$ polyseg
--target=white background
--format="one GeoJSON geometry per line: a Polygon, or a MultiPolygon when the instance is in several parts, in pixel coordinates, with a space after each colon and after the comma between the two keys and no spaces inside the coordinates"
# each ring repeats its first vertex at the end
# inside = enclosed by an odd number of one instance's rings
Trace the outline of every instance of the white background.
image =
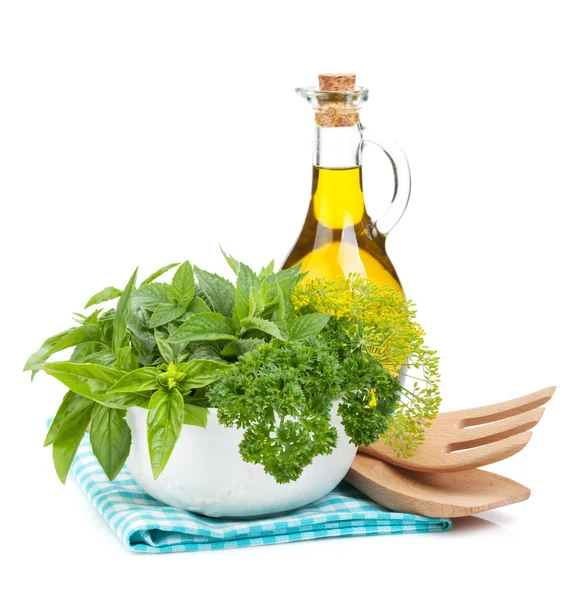
{"type": "MultiPolygon", "coordinates": [[[[568,553],[574,553],[575,393],[575,259],[577,124],[575,5],[571,1],[294,2],[7,1],[0,4],[0,179],[2,291],[2,546],[10,554],[0,586],[17,586],[7,597],[136,597],[368,597],[490,597],[551,595],[562,599],[575,593],[568,553]],[[525,451],[493,468],[531,487],[530,501],[457,522],[450,534],[344,539],[250,549],[161,556],[133,555],[123,548],[71,481],[63,488],[52,469],[50,451],[42,448],[45,418],[55,410],[64,388],[41,374],[32,386],[21,370],[24,360],[46,337],[69,326],[71,313],[105,285],[123,286],[137,263],[143,276],[165,263],[187,259],[226,274],[218,245],[256,267],[285,254],[297,235],[309,201],[313,114],[293,92],[295,85],[314,85],[317,72],[352,71],[371,94],[362,118],[372,138],[395,138],[405,149],[412,167],[414,189],[409,209],[387,243],[408,295],[415,300],[430,343],[442,356],[444,411],[497,402],[555,384],[559,388],[525,451]]],[[[377,207],[391,177],[373,177],[367,194],[370,207],[377,207]]],[[[365,170],[383,174],[375,156],[365,170]]]]}

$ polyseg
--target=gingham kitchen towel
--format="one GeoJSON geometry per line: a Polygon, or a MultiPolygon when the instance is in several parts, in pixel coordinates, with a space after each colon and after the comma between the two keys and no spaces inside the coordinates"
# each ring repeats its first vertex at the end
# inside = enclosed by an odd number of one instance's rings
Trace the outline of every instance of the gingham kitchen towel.
{"type": "Polygon", "coordinates": [[[128,548],[136,552],[159,553],[236,548],[331,537],[447,531],[452,523],[445,519],[432,519],[415,515],[390,512],[369,500],[351,486],[343,482],[332,492],[315,503],[281,516],[248,520],[208,518],[182,510],[169,507],[150,497],[134,480],[125,466],[114,481],[109,481],[92,452],[89,437],[85,435],[72,466],[71,471],[82,489],[115,533],[128,548]]]}

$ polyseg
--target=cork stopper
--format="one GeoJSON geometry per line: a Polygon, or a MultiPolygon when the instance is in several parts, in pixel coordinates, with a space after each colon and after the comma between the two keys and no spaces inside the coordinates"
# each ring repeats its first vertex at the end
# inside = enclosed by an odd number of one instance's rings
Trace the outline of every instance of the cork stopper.
{"type": "Polygon", "coordinates": [[[346,95],[339,95],[339,92],[355,91],[356,78],[355,74],[345,73],[334,73],[330,74],[318,74],[319,88],[320,92],[328,92],[327,99],[319,102],[315,117],[316,123],[321,127],[346,127],[355,125],[359,123],[359,109],[348,99],[346,95]],[[335,91],[334,95],[330,93],[335,91]]]}
{"type": "Polygon", "coordinates": [[[334,73],[330,74],[318,74],[319,88],[322,91],[351,91],[355,89],[356,74],[347,73],[334,73]]]}

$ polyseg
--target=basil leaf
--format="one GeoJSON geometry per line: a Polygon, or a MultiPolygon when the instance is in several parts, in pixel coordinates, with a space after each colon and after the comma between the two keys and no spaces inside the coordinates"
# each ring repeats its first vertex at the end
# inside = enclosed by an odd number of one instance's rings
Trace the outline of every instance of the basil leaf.
{"type": "Polygon", "coordinates": [[[160,283],[154,283],[150,284],[144,285],[135,290],[133,297],[134,302],[137,306],[152,310],[160,303],[169,303],[170,300],[164,285],[160,283]]]}
{"type": "Polygon", "coordinates": [[[229,281],[215,274],[210,273],[195,266],[194,271],[196,275],[198,284],[197,294],[205,301],[211,310],[232,319],[235,300],[235,288],[229,281]]]}
{"type": "Polygon", "coordinates": [[[330,314],[315,313],[302,316],[295,320],[290,329],[290,340],[302,340],[308,337],[315,336],[325,327],[330,319],[330,314]]]}
{"type": "Polygon", "coordinates": [[[30,370],[34,374],[42,368],[48,358],[57,352],[79,344],[84,342],[97,341],[101,339],[101,331],[97,324],[86,324],[78,327],[67,330],[49,338],[44,342],[41,348],[29,357],[24,367],[24,371],[30,370]]]}
{"type": "Polygon", "coordinates": [[[166,304],[162,303],[157,305],[152,314],[149,322],[150,328],[156,328],[166,324],[182,316],[186,312],[186,308],[183,306],[175,306],[172,304],[166,304]]]}
{"type": "Polygon", "coordinates": [[[91,297],[86,304],[84,308],[99,304],[103,302],[117,298],[122,294],[122,291],[115,287],[111,286],[105,288],[91,297]]]}
{"type": "Polygon", "coordinates": [[[206,407],[188,404],[184,404],[184,424],[206,428],[208,411],[206,407]]]}
{"type": "Polygon", "coordinates": [[[144,280],[141,285],[145,285],[150,283],[168,271],[177,266],[178,266],[179,263],[173,263],[161,268],[156,271],[151,275],[144,280]]]}
{"type": "Polygon", "coordinates": [[[166,340],[167,336],[163,333],[157,330],[155,330],[154,334],[159,352],[166,363],[174,362],[174,353],[173,346],[169,344],[166,340]]]}
{"type": "Polygon", "coordinates": [[[287,340],[286,336],[282,333],[276,324],[267,320],[255,317],[249,317],[240,321],[240,325],[247,330],[255,329],[261,331],[281,340],[287,340]]]}
{"type": "Polygon", "coordinates": [[[249,316],[249,298],[252,290],[257,289],[258,291],[259,283],[257,275],[247,266],[240,262],[235,291],[235,313],[236,317],[239,321],[249,316]]]}
{"type": "Polygon", "coordinates": [[[96,405],[92,413],[92,419],[90,431],[90,440],[93,451],[109,480],[114,480],[121,470],[130,452],[131,440],[131,431],[125,419],[126,411],[111,408],[101,405],[96,405]]]}
{"type": "Polygon", "coordinates": [[[178,371],[186,373],[186,377],[179,384],[182,389],[189,390],[195,388],[200,388],[205,387],[218,379],[222,372],[232,368],[232,364],[218,361],[199,359],[195,359],[188,362],[182,363],[178,365],[178,371]]]}
{"type": "Polygon", "coordinates": [[[184,420],[184,403],[182,394],[174,387],[172,390],[161,389],[155,392],[150,399],[147,423],[147,434],[150,460],[154,479],[158,478],[166,465],[180,434],[184,420]]]}
{"type": "Polygon", "coordinates": [[[138,267],[132,275],[120,297],[116,310],[113,331],[113,349],[115,350],[127,345],[129,337],[127,327],[132,299],[138,270],[138,267]]]}
{"type": "MultiPolygon", "coordinates": [[[[89,351],[92,345],[92,344],[81,345],[86,346],[88,350],[78,353],[75,351],[70,359],[71,362],[92,363],[107,366],[114,366],[116,362],[116,355],[108,349],[91,352],[89,351]]],[[[77,345],[76,349],[80,349],[82,347],[77,345]]]]}
{"type": "Polygon", "coordinates": [[[112,385],[122,377],[123,373],[116,369],[88,363],[58,362],[44,364],[43,370],[48,374],[56,378],[74,392],[96,401],[103,401],[108,390],[112,385]]]}
{"type": "Polygon", "coordinates": [[[67,475],[77,450],[89,424],[94,406],[94,402],[88,401],[76,410],[72,411],[61,423],[53,442],[53,460],[56,471],[59,478],[63,484],[66,482],[67,475]]]}
{"type": "MultiPolygon", "coordinates": [[[[122,371],[132,371],[139,368],[140,364],[139,363],[138,358],[133,352],[131,346],[126,346],[121,348],[116,351],[116,367],[122,371]]],[[[92,361],[84,361],[87,362],[94,362],[92,361]]]]}
{"type": "Polygon", "coordinates": [[[157,380],[159,372],[155,367],[144,367],[127,373],[119,379],[108,389],[108,393],[112,394],[132,392],[140,392],[154,390],[159,387],[157,380]]]}
{"type": "Polygon", "coordinates": [[[232,340],[236,339],[233,328],[225,317],[217,313],[204,313],[197,314],[192,316],[183,323],[174,333],[170,335],[167,341],[170,343],[178,343],[198,341],[232,340]]]}
{"type": "Polygon", "coordinates": [[[71,413],[78,412],[82,412],[86,409],[87,405],[94,405],[93,401],[85,398],[69,390],[65,395],[52,422],[44,442],[45,447],[52,444],[63,422],[71,413]]]}
{"type": "Polygon", "coordinates": [[[180,306],[186,308],[194,298],[195,290],[194,273],[191,265],[189,261],[184,261],[180,266],[174,275],[171,286],[177,295],[179,300],[180,306]]]}

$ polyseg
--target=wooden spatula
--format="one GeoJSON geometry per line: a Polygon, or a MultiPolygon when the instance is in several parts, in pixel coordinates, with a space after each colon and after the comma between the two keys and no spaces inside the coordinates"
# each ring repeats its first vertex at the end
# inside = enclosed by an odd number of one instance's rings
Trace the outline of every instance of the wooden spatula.
{"type": "Polygon", "coordinates": [[[490,472],[478,469],[445,473],[432,473],[412,471],[397,467],[367,455],[357,454],[345,480],[375,502],[394,511],[418,514],[430,517],[449,518],[466,516],[526,500],[530,495],[530,489],[512,480],[490,472]]]}
{"type": "Polygon", "coordinates": [[[398,457],[394,450],[381,441],[367,447],[361,446],[359,452],[371,455],[381,460],[410,470],[432,472],[447,472],[471,469],[500,461],[515,454],[524,448],[531,436],[531,430],[539,421],[544,411],[544,406],[554,394],[555,387],[551,387],[505,402],[452,412],[440,413],[425,432],[425,440],[409,458],[398,457]]]}

